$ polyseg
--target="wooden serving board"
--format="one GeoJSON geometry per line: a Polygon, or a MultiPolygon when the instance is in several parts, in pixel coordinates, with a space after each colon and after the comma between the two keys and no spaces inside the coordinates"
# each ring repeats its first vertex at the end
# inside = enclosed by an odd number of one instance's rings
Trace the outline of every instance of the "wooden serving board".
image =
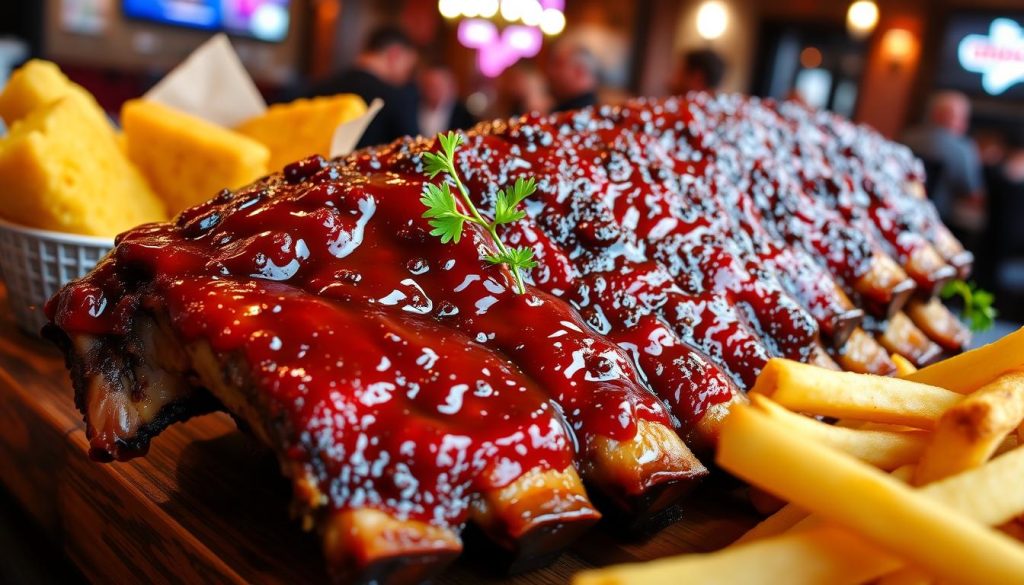
{"type": "MultiPolygon", "coordinates": [[[[102,464],[89,461],[84,426],[73,403],[71,386],[61,356],[49,344],[18,331],[7,308],[5,290],[0,292],[0,480],[48,535],[92,582],[316,584],[328,582],[316,537],[302,532],[288,516],[289,485],[280,475],[272,455],[237,430],[226,414],[208,415],[171,427],[154,440],[148,456],[126,463],[102,464]]],[[[500,575],[484,559],[462,558],[437,581],[442,584],[497,583],[517,584],[565,583],[573,573],[588,567],[649,559],[691,551],[709,551],[725,546],[758,520],[744,500],[720,487],[710,486],[688,502],[683,519],[643,542],[623,541],[610,527],[598,526],[546,568],[512,576],[500,575]]]]}

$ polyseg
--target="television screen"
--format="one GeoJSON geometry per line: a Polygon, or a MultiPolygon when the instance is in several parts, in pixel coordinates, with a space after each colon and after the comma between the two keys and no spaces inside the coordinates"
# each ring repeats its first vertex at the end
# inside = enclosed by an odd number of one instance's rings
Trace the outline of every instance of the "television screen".
{"type": "Polygon", "coordinates": [[[987,13],[965,12],[953,14],[948,21],[938,61],[937,85],[942,88],[959,90],[971,94],[1024,100],[1024,12],[1012,13],[987,13]]]}
{"type": "Polygon", "coordinates": [[[280,42],[287,36],[289,25],[289,0],[123,0],[123,11],[127,17],[142,20],[209,31],[224,31],[230,34],[249,37],[270,42],[280,42]]]}

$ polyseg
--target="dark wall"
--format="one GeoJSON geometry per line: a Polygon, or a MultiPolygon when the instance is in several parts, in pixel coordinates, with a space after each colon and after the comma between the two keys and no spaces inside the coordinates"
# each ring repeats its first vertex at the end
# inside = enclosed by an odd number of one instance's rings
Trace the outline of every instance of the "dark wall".
{"type": "Polygon", "coordinates": [[[31,55],[39,55],[42,47],[42,28],[43,2],[33,1],[16,0],[0,2],[0,36],[13,36],[28,42],[31,55]]]}

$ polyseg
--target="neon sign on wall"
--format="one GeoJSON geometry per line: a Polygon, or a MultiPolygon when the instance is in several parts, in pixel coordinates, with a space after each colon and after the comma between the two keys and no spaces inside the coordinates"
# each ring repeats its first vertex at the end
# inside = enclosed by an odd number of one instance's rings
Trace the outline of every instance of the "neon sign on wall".
{"type": "Polygon", "coordinates": [[[449,20],[460,19],[458,26],[458,40],[465,47],[477,50],[477,62],[481,73],[488,77],[496,77],[521,58],[533,58],[540,51],[545,35],[553,37],[561,34],[566,25],[564,0],[438,0],[438,11],[449,20]]]}
{"type": "Polygon", "coordinates": [[[968,34],[960,42],[958,48],[958,59],[961,66],[968,71],[981,74],[982,88],[991,95],[999,95],[1017,83],[1024,82],[1024,29],[1016,21],[1005,18],[999,18],[992,21],[988,34],[968,34]]]}

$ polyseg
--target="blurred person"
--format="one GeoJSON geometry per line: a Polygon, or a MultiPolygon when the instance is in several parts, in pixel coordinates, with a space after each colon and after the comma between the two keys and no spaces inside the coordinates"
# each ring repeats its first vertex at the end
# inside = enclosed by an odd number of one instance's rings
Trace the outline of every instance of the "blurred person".
{"type": "Polygon", "coordinates": [[[1023,218],[1013,211],[1013,204],[1020,190],[1007,170],[1009,147],[1006,137],[1001,131],[993,129],[982,129],[973,133],[972,138],[977,147],[983,172],[986,207],[986,216],[990,218],[982,236],[978,238],[978,249],[974,250],[975,258],[971,276],[986,290],[995,291],[999,288],[997,275],[1000,262],[1005,257],[1009,247],[1008,242],[1014,238],[1012,232],[1021,233],[1015,226],[1008,230],[1011,225],[1019,222],[1023,218]]]}
{"type": "Polygon", "coordinates": [[[357,146],[361,147],[386,143],[403,136],[420,134],[417,117],[418,99],[415,87],[410,84],[418,56],[417,50],[411,39],[399,27],[385,26],[372,31],[364,48],[357,57],[353,67],[315,86],[310,93],[314,96],[347,93],[357,94],[368,104],[377,98],[383,99],[384,106],[367,128],[357,146]]]}
{"type": "Polygon", "coordinates": [[[497,117],[512,117],[534,112],[545,114],[550,112],[554,105],[553,99],[549,92],[546,79],[533,62],[529,61],[519,61],[503,73],[498,79],[498,107],[497,117]]]}
{"type": "Polygon", "coordinates": [[[1001,131],[990,129],[982,129],[972,133],[971,138],[976,145],[979,155],[980,162],[985,169],[993,168],[1001,166],[1008,154],[1009,146],[1006,138],[1001,131]]]}
{"type": "Polygon", "coordinates": [[[943,220],[962,235],[977,234],[983,228],[984,220],[983,208],[984,202],[983,172],[977,145],[966,136],[970,115],[970,102],[963,93],[952,91],[942,91],[931,97],[924,123],[907,131],[902,140],[924,163],[929,175],[927,179],[928,193],[943,220]]]}
{"type": "Polygon", "coordinates": [[[557,112],[588,107],[598,104],[597,93],[600,81],[599,76],[600,66],[594,54],[582,44],[564,40],[553,45],[546,64],[546,76],[552,94],[557,102],[552,111],[557,112]]]}
{"type": "Polygon", "coordinates": [[[725,60],[717,53],[710,49],[693,49],[682,55],[670,88],[674,94],[682,95],[692,91],[717,91],[724,77],[726,70],[725,60]]]}
{"type": "Polygon", "coordinates": [[[976,277],[981,285],[997,292],[997,296],[1002,290],[1001,284],[998,274],[1000,264],[1009,259],[1024,257],[1024,231],[1019,228],[1024,219],[1024,148],[1019,141],[1012,141],[1018,143],[1007,147],[1005,156],[998,165],[986,166],[986,182],[988,206],[990,221],[986,227],[984,241],[986,245],[985,253],[976,258],[975,264],[980,267],[971,275],[976,277]]]}
{"type": "Polygon", "coordinates": [[[454,129],[465,129],[475,124],[475,120],[465,105],[458,97],[456,80],[448,66],[434,62],[422,68],[418,75],[418,84],[420,99],[418,114],[418,121],[421,132],[427,136],[434,136],[439,133],[454,129]]]}

